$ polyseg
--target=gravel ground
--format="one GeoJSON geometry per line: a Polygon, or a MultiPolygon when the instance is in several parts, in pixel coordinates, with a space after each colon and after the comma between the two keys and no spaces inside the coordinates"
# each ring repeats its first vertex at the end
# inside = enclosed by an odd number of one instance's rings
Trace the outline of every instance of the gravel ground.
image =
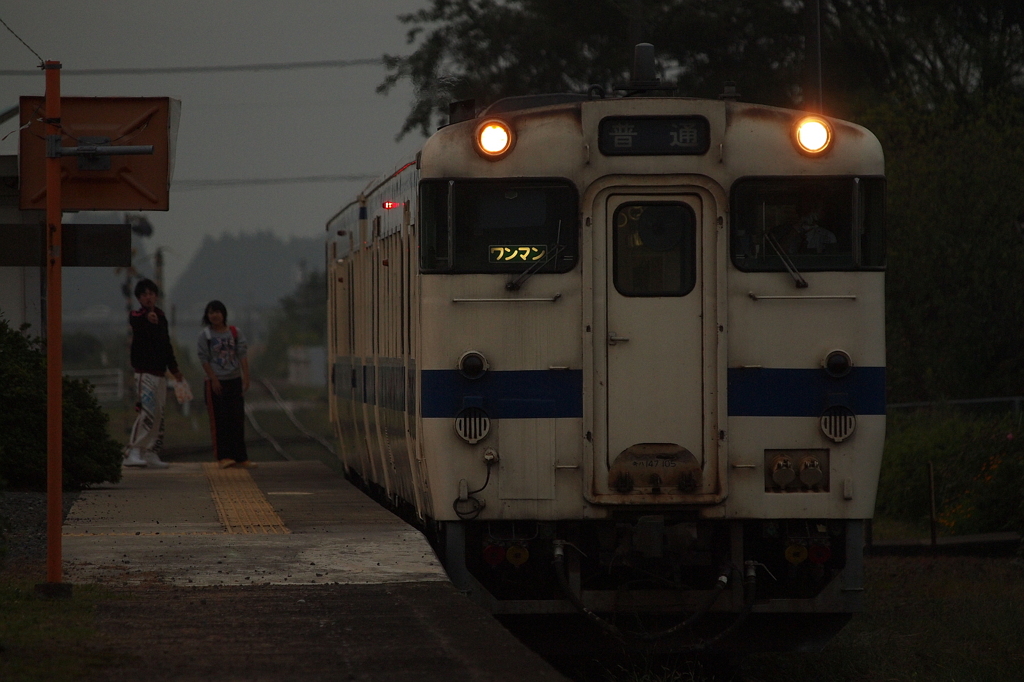
{"type": "MultiPolygon", "coordinates": [[[[12,566],[20,564],[37,564],[46,561],[47,545],[47,497],[46,493],[28,492],[10,492],[0,491],[0,565],[12,566]]],[[[76,492],[65,492],[63,500],[63,514],[65,518],[78,496],[76,492]]]]}
{"type": "MultiPolygon", "coordinates": [[[[154,583],[126,587],[106,586],[107,595],[92,606],[92,635],[69,649],[84,672],[74,678],[86,682],[189,682],[201,680],[244,680],[256,682],[333,682],[343,680],[370,682],[449,682],[454,679],[518,682],[525,680],[568,681],[504,631],[490,615],[457,593],[448,582],[366,585],[283,585],[179,588],[154,583]]],[[[0,515],[5,529],[0,548],[6,548],[6,560],[0,559],[0,581],[7,574],[38,574],[46,560],[46,494],[17,492],[0,494],[0,515]]],[[[65,518],[77,495],[70,493],[64,496],[65,518]]]]}

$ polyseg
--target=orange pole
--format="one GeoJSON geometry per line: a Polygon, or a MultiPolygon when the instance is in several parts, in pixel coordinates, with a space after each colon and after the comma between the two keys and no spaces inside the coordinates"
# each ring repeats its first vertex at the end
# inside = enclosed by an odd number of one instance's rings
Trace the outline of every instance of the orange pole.
{"type": "MultiPolygon", "coordinates": [[[[62,481],[62,277],[61,230],[62,226],[60,156],[49,151],[46,161],[46,198],[47,340],[47,583],[62,583],[62,549],[61,540],[63,516],[62,481]]],[[[61,133],[60,62],[48,61],[44,64],[45,76],[45,111],[47,136],[56,136],[58,148],[61,133]]]]}

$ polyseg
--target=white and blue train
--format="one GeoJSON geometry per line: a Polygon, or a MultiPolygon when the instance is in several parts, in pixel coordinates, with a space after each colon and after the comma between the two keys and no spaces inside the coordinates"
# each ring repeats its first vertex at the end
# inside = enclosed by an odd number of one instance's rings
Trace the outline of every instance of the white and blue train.
{"type": "Polygon", "coordinates": [[[864,528],[873,511],[885,430],[884,265],[884,177],[882,148],[870,131],[839,119],[747,103],[665,96],[648,77],[620,97],[568,94],[507,98],[443,127],[410,159],[344,206],[327,224],[332,416],[348,473],[410,515],[429,532],[454,583],[496,614],[584,612],[618,636],[648,639],[661,635],[697,647],[796,649],[822,643],[862,607],[864,528]],[[644,635],[617,624],[635,613],[649,625],[644,635]]]}

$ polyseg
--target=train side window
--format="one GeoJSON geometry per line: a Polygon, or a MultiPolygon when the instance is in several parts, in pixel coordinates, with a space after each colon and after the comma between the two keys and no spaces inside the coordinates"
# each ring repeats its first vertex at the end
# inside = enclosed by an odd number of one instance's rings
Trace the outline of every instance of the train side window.
{"type": "Polygon", "coordinates": [[[684,296],[694,289],[696,281],[696,215],[688,204],[663,202],[637,202],[623,204],[616,209],[613,216],[614,284],[618,292],[625,296],[684,296]]]}
{"type": "Polygon", "coordinates": [[[420,266],[423,271],[450,271],[452,266],[451,239],[449,214],[451,209],[453,181],[424,181],[420,187],[421,235],[420,266]]]}
{"type": "Polygon", "coordinates": [[[787,270],[787,260],[800,271],[843,271],[885,268],[884,239],[884,177],[835,177],[789,178],[744,178],[733,184],[731,203],[731,257],[738,270],[752,272],[774,272],[787,270]]]}

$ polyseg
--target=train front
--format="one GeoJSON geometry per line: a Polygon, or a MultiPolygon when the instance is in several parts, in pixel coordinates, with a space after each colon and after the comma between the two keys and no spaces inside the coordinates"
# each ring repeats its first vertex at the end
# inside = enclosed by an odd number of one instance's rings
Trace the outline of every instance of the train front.
{"type": "Polygon", "coordinates": [[[654,97],[599,99],[556,97],[501,101],[476,118],[445,127],[429,140],[420,157],[421,445],[430,518],[436,520],[444,562],[456,583],[496,613],[585,612],[618,638],[700,647],[794,649],[820,646],[862,606],[864,521],[872,515],[884,435],[884,180],[881,148],[869,131],[844,121],[736,102],[654,97]],[[642,626],[621,625],[632,614],[642,626]]]}

